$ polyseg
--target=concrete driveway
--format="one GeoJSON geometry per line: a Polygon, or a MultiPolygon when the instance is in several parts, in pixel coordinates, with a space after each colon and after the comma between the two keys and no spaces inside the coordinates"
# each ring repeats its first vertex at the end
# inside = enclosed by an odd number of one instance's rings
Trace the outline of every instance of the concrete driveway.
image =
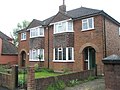
{"type": "Polygon", "coordinates": [[[92,81],[87,82],[82,84],[77,85],[73,87],[68,87],[64,90],[105,90],[105,83],[103,78],[101,79],[96,79],[92,81]]]}

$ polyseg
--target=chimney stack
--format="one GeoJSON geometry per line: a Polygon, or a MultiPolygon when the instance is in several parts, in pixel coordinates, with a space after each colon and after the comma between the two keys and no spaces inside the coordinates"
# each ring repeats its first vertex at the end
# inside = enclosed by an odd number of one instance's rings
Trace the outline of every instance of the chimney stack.
{"type": "Polygon", "coordinates": [[[66,9],[65,0],[63,0],[63,5],[59,6],[59,12],[64,12],[62,13],[66,12],[66,9]]]}

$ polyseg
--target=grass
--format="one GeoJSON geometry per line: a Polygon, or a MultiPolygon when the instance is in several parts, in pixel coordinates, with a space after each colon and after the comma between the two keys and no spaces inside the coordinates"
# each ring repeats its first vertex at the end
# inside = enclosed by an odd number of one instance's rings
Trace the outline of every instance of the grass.
{"type": "MultiPolygon", "coordinates": [[[[56,76],[60,75],[60,74],[52,72],[42,71],[38,72],[35,72],[35,79],[42,78],[51,77],[52,76],[56,76]]],[[[26,84],[27,74],[24,74],[22,73],[18,75],[18,79],[19,77],[18,82],[20,87],[22,87],[26,84]]]]}
{"type": "MultiPolygon", "coordinates": [[[[50,72],[36,72],[35,75],[36,80],[38,78],[44,78],[53,76],[57,76],[61,74],[50,72]]],[[[19,74],[19,77],[17,78],[22,79],[24,78],[24,74],[19,74]]],[[[26,77],[27,77],[26,73],[25,76],[26,77]]]]}
{"type": "Polygon", "coordinates": [[[44,78],[52,76],[56,76],[60,75],[60,74],[48,72],[36,72],[35,74],[35,78],[44,78]]]}

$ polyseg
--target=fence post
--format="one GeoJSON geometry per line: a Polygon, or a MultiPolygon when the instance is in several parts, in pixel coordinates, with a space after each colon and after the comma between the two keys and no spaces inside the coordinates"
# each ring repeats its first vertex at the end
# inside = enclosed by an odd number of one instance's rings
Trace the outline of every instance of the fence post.
{"type": "Polygon", "coordinates": [[[104,90],[120,90],[120,57],[116,55],[113,55],[109,56],[105,58],[102,60],[104,64],[105,79],[105,85],[106,89],[104,90]]]}
{"type": "Polygon", "coordinates": [[[17,89],[18,83],[18,67],[19,66],[16,65],[12,66],[12,75],[11,82],[12,80],[11,85],[11,89],[14,90],[15,90],[16,87],[17,89]]]}
{"type": "Polygon", "coordinates": [[[27,90],[36,90],[35,87],[35,71],[33,66],[29,66],[27,70],[28,70],[27,75],[27,90]]]}

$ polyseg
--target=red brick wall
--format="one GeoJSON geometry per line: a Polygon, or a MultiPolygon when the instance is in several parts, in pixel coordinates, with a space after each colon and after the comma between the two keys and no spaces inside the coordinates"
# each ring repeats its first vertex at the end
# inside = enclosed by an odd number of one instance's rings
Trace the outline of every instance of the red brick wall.
{"type": "Polygon", "coordinates": [[[74,21],[74,53],[75,57],[74,55],[75,59],[74,68],[75,71],[79,71],[83,70],[84,65],[83,62],[83,53],[82,53],[84,48],[90,46],[94,48],[96,52],[96,63],[98,64],[98,68],[101,67],[101,62],[103,55],[103,38],[102,36],[103,32],[102,34],[103,30],[103,18],[100,16],[95,16],[94,18],[95,28],[93,30],[85,31],[81,31],[82,29],[82,22],[83,21],[79,20],[74,21]]]}
{"type": "Polygon", "coordinates": [[[0,64],[9,64],[13,65],[14,64],[18,64],[18,56],[16,55],[1,55],[0,58],[0,64]]]}
{"type": "Polygon", "coordinates": [[[19,67],[20,65],[20,57],[21,59],[20,55],[22,51],[25,51],[26,53],[26,65],[29,65],[29,54],[28,56],[29,50],[29,43],[30,33],[28,32],[26,33],[27,37],[26,40],[21,41],[21,33],[18,34],[18,42],[19,40],[18,51],[19,51],[18,53],[18,57],[19,67]]]}
{"type": "Polygon", "coordinates": [[[118,30],[119,32],[119,26],[118,26],[111,22],[107,19],[105,21],[106,28],[105,26],[106,30],[106,40],[107,52],[107,56],[114,54],[120,55],[120,38],[118,30]]]}
{"type": "Polygon", "coordinates": [[[62,75],[54,77],[43,78],[35,79],[35,82],[36,90],[46,90],[49,85],[52,84],[56,83],[57,79],[58,81],[61,80],[67,84],[68,82],[72,80],[77,80],[75,79],[80,80],[84,80],[91,76],[93,76],[94,78],[95,74],[94,70],[88,70],[86,71],[79,72],[68,74],[62,75]]]}

